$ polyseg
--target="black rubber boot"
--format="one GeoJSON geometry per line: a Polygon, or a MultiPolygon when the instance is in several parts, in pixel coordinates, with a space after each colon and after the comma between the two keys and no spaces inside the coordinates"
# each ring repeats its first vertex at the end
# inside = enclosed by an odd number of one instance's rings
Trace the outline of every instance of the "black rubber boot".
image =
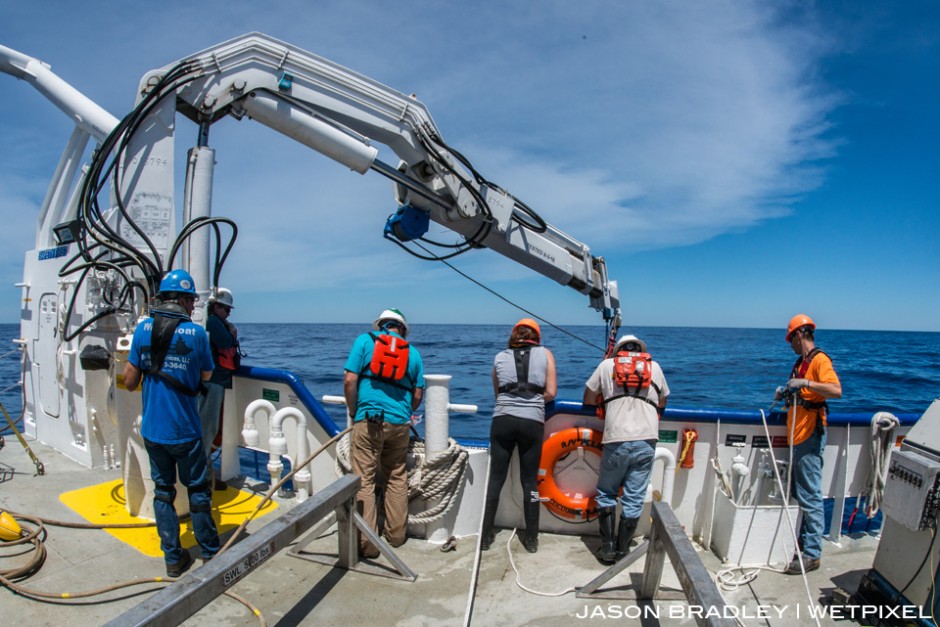
{"type": "Polygon", "coordinates": [[[636,530],[639,518],[628,518],[621,516],[618,528],[616,552],[616,560],[618,561],[624,557],[630,551],[630,545],[636,530]]]}
{"type": "Polygon", "coordinates": [[[486,551],[490,549],[495,539],[495,534],[494,525],[498,502],[496,503],[487,503],[486,507],[484,511],[480,541],[481,550],[486,551]]]}
{"type": "Polygon", "coordinates": [[[526,551],[530,553],[535,553],[538,549],[538,538],[540,511],[541,505],[539,501],[531,501],[524,504],[524,516],[526,528],[523,538],[523,545],[526,551]]]}
{"type": "Polygon", "coordinates": [[[601,544],[596,554],[597,559],[604,564],[614,564],[616,555],[614,531],[615,521],[616,507],[604,507],[598,509],[598,519],[601,544]]]}
{"type": "Polygon", "coordinates": [[[524,547],[527,552],[532,553],[536,553],[538,549],[538,536],[537,532],[531,533],[527,530],[524,534],[522,542],[524,547]]]}

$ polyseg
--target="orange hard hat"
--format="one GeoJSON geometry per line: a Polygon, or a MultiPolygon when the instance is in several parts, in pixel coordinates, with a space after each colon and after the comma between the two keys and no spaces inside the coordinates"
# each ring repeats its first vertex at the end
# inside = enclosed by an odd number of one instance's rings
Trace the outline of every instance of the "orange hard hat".
{"type": "Polygon", "coordinates": [[[811,329],[815,329],[816,325],[810,317],[804,314],[798,314],[791,319],[789,323],[786,337],[786,341],[790,343],[792,335],[795,331],[805,326],[809,326],[811,329]]]}
{"type": "Polygon", "coordinates": [[[540,328],[539,324],[534,320],[530,318],[524,318],[519,320],[513,328],[513,331],[520,326],[527,327],[535,331],[540,340],[541,335],[540,328]]]}

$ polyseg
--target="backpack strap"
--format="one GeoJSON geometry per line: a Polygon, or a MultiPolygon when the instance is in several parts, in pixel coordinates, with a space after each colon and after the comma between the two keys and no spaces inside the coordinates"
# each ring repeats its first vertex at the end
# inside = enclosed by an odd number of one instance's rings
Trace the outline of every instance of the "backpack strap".
{"type": "MultiPolygon", "coordinates": [[[[827,416],[829,412],[828,401],[811,401],[805,400],[797,390],[793,395],[793,403],[816,413],[817,430],[825,428],[819,419],[820,414],[827,416]]],[[[819,354],[828,355],[816,346],[807,355],[805,359],[802,355],[798,357],[791,371],[791,378],[804,378],[814,358],[819,354]]]]}
{"type": "Polygon", "coordinates": [[[151,357],[150,369],[143,374],[161,379],[170,385],[174,390],[187,396],[193,397],[207,393],[207,389],[201,380],[198,387],[195,391],[162,370],[168,352],[178,326],[183,320],[182,318],[157,315],[152,319],[154,320],[151,335],[150,353],[151,357]]]}
{"type": "Polygon", "coordinates": [[[531,347],[513,348],[515,371],[516,369],[516,381],[499,386],[498,391],[501,393],[515,393],[519,395],[531,394],[535,395],[544,393],[545,387],[530,383],[529,378],[529,369],[531,354],[531,347]]]}

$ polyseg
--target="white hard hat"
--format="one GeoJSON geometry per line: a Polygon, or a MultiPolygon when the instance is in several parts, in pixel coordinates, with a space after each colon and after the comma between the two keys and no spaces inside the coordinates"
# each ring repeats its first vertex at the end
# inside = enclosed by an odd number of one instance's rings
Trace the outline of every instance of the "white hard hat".
{"type": "Polygon", "coordinates": [[[220,287],[215,289],[208,299],[208,303],[211,304],[217,303],[228,307],[234,309],[232,292],[229,289],[220,287]]]}
{"type": "Polygon", "coordinates": [[[640,352],[647,352],[647,347],[645,342],[632,334],[628,334],[620,337],[617,341],[614,352],[619,352],[621,347],[625,344],[630,343],[636,343],[640,348],[640,352]]]}
{"type": "Polygon", "coordinates": [[[397,309],[391,308],[383,311],[375,320],[372,324],[372,330],[380,330],[383,322],[390,321],[394,321],[402,325],[403,329],[403,336],[407,336],[409,330],[409,326],[403,314],[397,309]]]}

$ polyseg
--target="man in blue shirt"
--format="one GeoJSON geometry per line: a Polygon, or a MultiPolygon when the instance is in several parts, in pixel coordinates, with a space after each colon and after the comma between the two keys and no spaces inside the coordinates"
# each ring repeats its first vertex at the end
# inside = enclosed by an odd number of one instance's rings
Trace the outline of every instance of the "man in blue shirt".
{"type": "MultiPolygon", "coordinates": [[[[357,505],[367,523],[378,533],[376,505],[377,472],[384,483],[384,535],[389,543],[396,548],[406,541],[408,497],[406,460],[408,448],[411,413],[421,404],[425,384],[422,361],[419,352],[406,341],[409,327],[402,313],[396,309],[387,309],[372,324],[373,332],[362,334],[355,340],[344,368],[344,393],[348,410],[354,422],[351,437],[351,464],[353,472],[361,476],[361,486],[357,494],[357,505]]],[[[361,535],[358,552],[365,557],[378,557],[379,550],[361,535]]]]}
{"type": "Polygon", "coordinates": [[[135,390],[143,375],[143,406],[141,432],[150,461],[154,492],[154,510],[168,577],[180,577],[192,563],[192,556],[181,548],[179,520],[174,505],[177,475],[188,491],[193,530],[204,559],[211,559],[220,549],[218,533],[211,514],[211,491],[196,398],[203,382],[211,378],[213,363],[206,330],[190,321],[197,296],[192,276],[180,269],[168,273],[161,281],[157,305],[151,311],[152,316],[139,324],[134,334],[127,363],[123,372],[125,388],[135,390]]]}
{"type": "MultiPolygon", "coordinates": [[[[232,376],[234,371],[238,369],[240,358],[237,329],[228,319],[234,307],[232,292],[226,288],[216,288],[208,300],[206,330],[209,336],[210,346],[215,367],[210,380],[205,383],[206,393],[199,398],[199,407],[203,436],[203,444],[208,460],[210,475],[214,475],[212,463],[212,446],[220,426],[225,390],[232,388],[232,376]]],[[[227,490],[227,484],[217,476],[212,477],[212,484],[215,490],[227,490]]]]}

